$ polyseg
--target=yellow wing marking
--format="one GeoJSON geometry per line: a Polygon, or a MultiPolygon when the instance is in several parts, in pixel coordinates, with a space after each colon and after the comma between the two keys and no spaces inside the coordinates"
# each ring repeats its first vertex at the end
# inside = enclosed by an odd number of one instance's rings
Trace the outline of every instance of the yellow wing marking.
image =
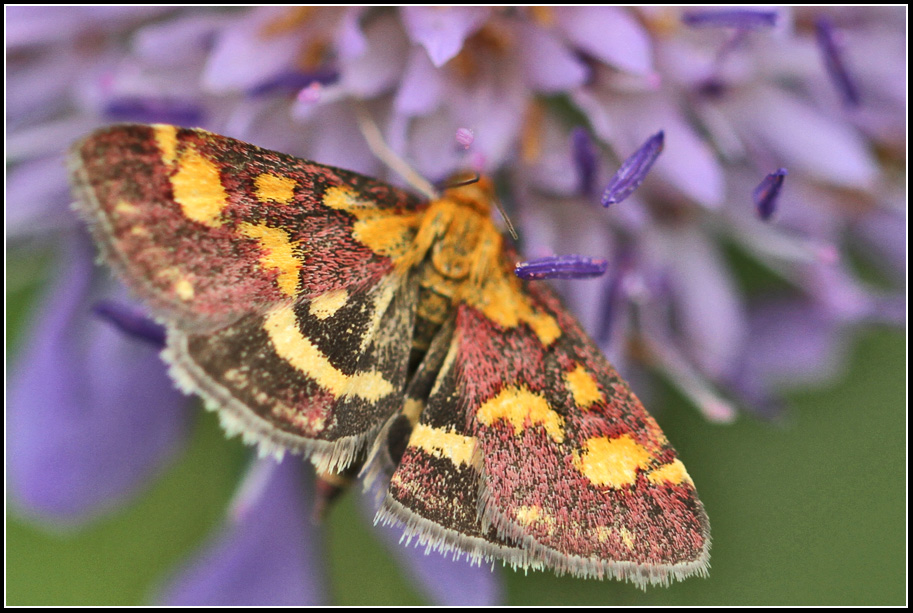
{"type": "Polygon", "coordinates": [[[564,378],[568,388],[573,396],[575,404],[581,408],[586,409],[603,398],[600,392],[596,381],[583,365],[578,364],[574,370],[564,374],[564,378]]]}
{"type": "Polygon", "coordinates": [[[257,176],[254,181],[258,199],[264,203],[271,201],[279,204],[286,205],[291,203],[294,198],[294,189],[297,183],[294,179],[270,173],[264,173],[257,176]]]}
{"type": "Polygon", "coordinates": [[[648,474],[649,482],[659,485],[666,483],[678,484],[684,482],[693,483],[685,468],[684,464],[676,458],[673,462],[666,464],[655,469],[648,474]]]}
{"type": "Polygon", "coordinates": [[[190,281],[185,278],[177,281],[174,285],[174,290],[181,299],[187,301],[193,299],[195,292],[193,286],[190,281]]]}
{"type": "Polygon", "coordinates": [[[412,426],[415,427],[424,408],[424,402],[411,398],[406,398],[401,413],[404,417],[406,417],[412,426]]]}
{"type": "Polygon", "coordinates": [[[556,518],[547,513],[540,505],[525,505],[517,508],[514,514],[515,520],[524,527],[530,528],[534,526],[545,530],[547,534],[552,534],[556,528],[557,522],[556,518]]]}
{"type": "Polygon", "coordinates": [[[605,436],[591,438],[585,441],[583,453],[575,453],[574,463],[577,469],[595,485],[616,488],[632,485],[636,479],[638,469],[645,470],[650,464],[654,454],[636,442],[629,434],[625,434],[613,439],[605,436]]]}
{"type": "Polygon", "coordinates": [[[595,530],[597,538],[602,544],[610,541],[613,535],[617,535],[627,549],[633,550],[635,539],[634,532],[622,526],[616,528],[605,526],[597,526],[595,530]]]}
{"type": "Polygon", "coordinates": [[[484,424],[490,426],[500,419],[507,420],[513,427],[517,436],[526,428],[537,425],[543,426],[552,440],[561,443],[564,439],[563,425],[564,419],[550,407],[545,397],[530,391],[524,387],[507,386],[499,394],[482,404],[477,411],[477,418],[484,424]]]}
{"type": "Polygon", "coordinates": [[[376,253],[397,260],[408,254],[413,246],[414,235],[424,213],[400,214],[387,210],[377,208],[375,203],[369,200],[359,199],[354,191],[346,187],[330,187],[324,194],[323,202],[327,207],[347,212],[357,217],[353,227],[353,237],[376,253]]]}
{"type": "Polygon", "coordinates": [[[309,313],[318,319],[323,320],[327,319],[332,316],[347,303],[349,295],[346,289],[341,289],[328,292],[317,297],[312,300],[309,307],[309,313]]]}
{"type": "MultiPolygon", "coordinates": [[[[549,346],[561,336],[562,332],[556,320],[548,313],[534,308],[529,297],[523,290],[518,279],[514,277],[507,277],[499,266],[491,266],[488,275],[479,288],[469,291],[466,297],[468,303],[477,308],[488,318],[504,328],[515,328],[521,323],[526,323],[544,346],[549,346]]],[[[497,232],[492,224],[491,230],[497,232]]]]}
{"type": "Polygon", "coordinates": [[[179,267],[173,266],[161,269],[156,273],[156,277],[163,280],[171,285],[171,289],[176,293],[179,298],[186,301],[192,299],[195,293],[193,285],[190,279],[179,267]]]}
{"type": "Polygon", "coordinates": [[[618,531],[621,538],[626,547],[630,550],[634,550],[634,533],[623,527],[619,527],[618,531]]]}
{"type": "Polygon", "coordinates": [[[177,170],[171,180],[175,200],[182,208],[184,215],[193,220],[211,227],[219,227],[221,212],[227,204],[227,194],[222,184],[219,167],[192,148],[188,148],[180,157],[177,166],[177,170]]]}
{"type": "Polygon", "coordinates": [[[477,443],[477,438],[458,434],[449,429],[434,428],[420,423],[414,427],[409,440],[409,446],[419,448],[435,457],[448,459],[457,466],[470,466],[473,461],[473,456],[477,443]]]}
{"type": "Polygon", "coordinates": [[[290,306],[284,306],[275,309],[268,314],[263,325],[270,338],[276,353],[299,371],[314,380],[337,399],[346,396],[355,396],[373,402],[385,397],[394,392],[394,386],[377,371],[365,371],[350,375],[346,375],[334,367],[326,356],[308,339],[299,330],[294,312],[290,306]]]}
{"type": "Polygon", "coordinates": [[[135,205],[125,200],[119,200],[114,207],[114,211],[119,215],[123,216],[134,215],[139,212],[139,208],[135,205]]]}
{"type": "Polygon", "coordinates": [[[172,125],[158,124],[153,126],[156,143],[161,153],[163,162],[168,166],[172,165],[176,159],[177,143],[177,127],[172,125]]]}
{"type": "Polygon", "coordinates": [[[260,258],[260,263],[264,268],[278,271],[277,283],[282,292],[291,297],[296,296],[300,280],[299,273],[302,263],[295,254],[295,245],[290,239],[288,233],[281,229],[270,227],[262,224],[240,223],[238,229],[241,233],[250,238],[257,240],[264,253],[260,258]]]}

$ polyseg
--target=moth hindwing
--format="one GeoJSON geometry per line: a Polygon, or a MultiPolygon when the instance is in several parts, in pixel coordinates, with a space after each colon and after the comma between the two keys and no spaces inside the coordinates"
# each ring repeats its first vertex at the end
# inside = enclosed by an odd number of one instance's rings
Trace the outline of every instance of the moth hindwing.
{"type": "Polygon", "coordinates": [[[389,485],[378,516],[402,524],[410,537],[443,551],[587,577],[616,577],[645,587],[708,572],[709,526],[692,481],[657,424],[548,287],[521,281],[512,273],[516,257],[490,219],[488,182],[453,188],[429,203],[372,178],[260,148],[201,130],[162,125],[118,125],[99,130],[77,143],[70,154],[70,171],[81,215],[87,220],[106,260],[168,330],[165,357],[180,388],[202,395],[208,407],[218,411],[226,429],[270,454],[290,451],[308,456],[320,471],[389,473],[389,485]]]}

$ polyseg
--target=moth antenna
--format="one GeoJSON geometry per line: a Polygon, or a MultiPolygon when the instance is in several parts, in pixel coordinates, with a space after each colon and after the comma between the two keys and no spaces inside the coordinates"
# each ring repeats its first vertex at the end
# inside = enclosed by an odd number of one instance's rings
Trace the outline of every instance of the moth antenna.
{"type": "Polygon", "coordinates": [[[431,200],[439,199],[439,195],[432,184],[425,179],[404,160],[386,144],[378,127],[362,103],[355,103],[354,108],[359,127],[370,149],[375,156],[390,168],[399,174],[415,189],[431,200]]]}
{"type": "Polygon", "coordinates": [[[443,186],[444,189],[449,189],[473,184],[479,182],[482,176],[478,173],[474,173],[473,177],[468,179],[458,180],[452,182],[446,183],[443,186]]]}
{"type": "Polygon", "coordinates": [[[495,206],[499,211],[507,227],[509,233],[514,240],[518,241],[519,239],[518,235],[506,211],[498,198],[493,198],[495,206]]]}
{"type": "MultiPolygon", "coordinates": [[[[519,238],[518,235],[509,217],[500,202],[497,198],[493,198],[495,206],[499,211],[507,227],[509,233],[514,240],[518,242],[519,238]]],[[[474,173],[473,177],[468,179],[458,180],[448,183],[442,186],[445,189],[460,187],[473,184],[479,182],[481,178],[480,173],[474,173]]]]}

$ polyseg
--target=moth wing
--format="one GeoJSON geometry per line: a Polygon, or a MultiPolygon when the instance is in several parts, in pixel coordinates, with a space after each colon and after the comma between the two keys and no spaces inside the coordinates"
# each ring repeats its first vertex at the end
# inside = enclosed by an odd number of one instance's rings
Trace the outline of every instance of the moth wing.
{"type": "Polygon", "coordinates": [[[255,312],[263,313],[276,305],[344,289],[352,292],[375,285],[392,269],[392,258],[410,244],[422,205],[416,197],[368,177],[267,150],[204,130],[162,125],[126,125],[101,128],[75,144],[68,155],[71,180],[78,198],[77,209],[88,222],[104,255],[127,285],[165,322],[196,332],[216,330],[255,312]]]}
{"type": "Polygon", "coordinates": [[[79,212],[86,218],[104,255],[125,282],[168,326],[166,357],[176,380],[187,391],[201,394],[209,407],[218,409],[227,428],[261,445],[261,451],[279,453],[284,449],[307,453],[324,469],[345,467],[402,401],[414,313],[415,289],[404,275],[394,272],[393,260],[410,246],[425,206],[414,196],[368,177],[289,156],[201,130],[164,125],[116,125],[96,131],[74,145],[68,159],[79,212]]]}
{"type": "Polygon", "coordinates": [[[415,309],[416,287],[407,278],[390,275],[374,287],[353,294],[343,291],[275,306],[263,314],[252,313],[215,332],[195,333],[170,328],[164,358],[170,363],[173,376],[186,391],[201,394],[210,409],[217,409],[228,433],[241,433],[247,442],[257,443],[262,452],[280,455],[285,450],[307,454],[321,471],[342,469],[349,465],[376,435],[388,418],[402,407],[415,309]]]}
{"type": "Polygon", "coordinates": [[[528,301],[532,325],[500,326],[475,306],[461,305],[457,320],[458,347],[454,367],[468,418],[467,433],[477,441],[480,464],[479,514],[482,526],[492,526],[499,537],[521,548],[557,572],[587,577],[616,577],[641,585],[663,584],[695,574],[706,574],[709,556],[709,523],[690,477],[653,418],[552,292],[542,284],[527,284],[517,300],[528,301]]]}
{"type": "Polygon", "coordinates": [[[389,450],[394,457],[387,459],[383,468],[369,465],[369,473],[376,473],[386,468],[395,467],[378,514],[381,521],[405,525],[405,536],[429,548],[458,556],[461,551],[474,561],[495,558],[504,559],[516,567],[535,568],[543,565],[526,551],[498,535],[493,526],[483,526],[479,514],[479,485],[481,465],[476,439],[468,432],[467,415],[455,366],[459,343],[454,331],[455,318],[451,318],[437,334],[406,391],[406,403],[402,414],[395,417],[387,437],[380,438],[373,462],[379,462],[376,456],[389,450]]]}

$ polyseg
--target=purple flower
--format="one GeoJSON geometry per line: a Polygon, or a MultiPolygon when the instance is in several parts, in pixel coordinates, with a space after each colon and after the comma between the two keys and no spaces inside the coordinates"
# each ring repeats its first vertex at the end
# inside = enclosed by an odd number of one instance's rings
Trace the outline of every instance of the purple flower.
{"type": "Polygon", "coordinates": [[[198,104],[172,99],[157,99],[145,97],[121,97],[108,100],[104,106],[103,115],[113,121],[139,121],[167,123],[186,126],[194,126],[199,124],[203,117],[203,111],[198,104]]]}
{"type": "MultiPolygon", "coordinates": [[[[819,380],[838,371],[847,334],[869,321],[903,325],[906,254],[904,166],[906,162],[905,18],[901,7],[859,7],[841,15],[842,50],[855,61],[851,79],[830,35],[831,8],[684,10],[595,7],[412,7],[379,11],[357,7],[206,9],[110,7],[10,7],[7,17],[7,241],[24,251],[34,244],[65,244],[58,278],[36,313],[32,331],[10,373],[8,461],[11,503],[36,521],[73,525],[112,509],[154,478],[183,442],[185,400],[173,390],[152,344],[125,333],[92,311],[100,300],[121,300],[76,234],[64,167],[65,146],[106,121],[189,122],[263,146],[402,183],[371,154],[357,125],[352,102],[367,107],[389,145],[433,184],[467,168],[501,177],[503,198],[520,226],[525,256],[588,252],[608,259],[604,281],[561,285],[566,301],[641,395],[650,392],[646,370],[663,372],[710,420],[730,421],[741,408],[772,416],[784,384],[819,380]],[[784,281],[777,296],[744,293],[726,254],[731,244],[784,281]],[[778,224],[761,223],[745,203],[760,175],[781,165],[790,168],[789,190],[764,189],[768,209],[778,197],[778,224]],[[860,246],[891,282],[876,290],[854,274],[841,257],[851,243],[860,246]],[[867,103],[850,115],[822,104],[833,85],[867,103]],[[592,190],[606,185],[605,204],[629,198],[627,206],[594,212],[592,190]],[[465,125],[475,132],[470,151],[454,146],[454,134],[465,125]],[[719,50],[724,32],[688,26],[713,24],[739,31],[719,50]],[[611,170],[661,125],[664,130],[624,162],[613,178],[611,170]],[[826,72],[813,50],[816,40],[825,54],[826,72]],[[795,24],[819,21],[817,35],[795,24]],[[650,183],[635,192],[649,169],[650,183]]],[[[169,603],[326,603],[318,535],[295,520],[311,503],[293,457],[276,468],[253,468],[215,540],[158,592],[169,603]],[[268,555],[251,545],[264,539],[276,545],[268,555]],[[262,517],[280,528],[264,531],[262,517]],[[262,581],[283,578],[275,590],[262,581]],[[261,576],[237,571],[264,568],[261,576]]],[[[455,604],[468,593],[480,604],[499,601],[498,577],[411,549],[395,549],[434,602],[455,604]]],[[[107,305],[101,309],[123,329],[143,332],[143,323],[107,305]]],[[[566,265],[575,275],[588,266],[582,257],[566,265]]]]}
{"type": "Polygon", "coordinates": [[[685,12],[682,16],[682,20],[686,25],[694,27],[729,27],[741,29],[755,29],[775,26],[777,22],[778,12],[774,10],[740,9],[705,9],[685,12]]]}
{"type": "Polygon", "coordinates": [[[770,219],[776,209],[776,203],[787,172],[786,168],[781,168],[776,171],[767,175],[755,189],[752,194],[754,202],[757,208],[759,217],[765,221],[770,219]]]}
{"type": "Polygon", "coordinates": [[[93,248],[81,234],[66,245],[64,266],[34,324],[34,332],[9,379],[9,474],[12,499],[23,512],[56,524],[74,524],[95,517],[135,493],[140,485],[158,473],[167,459],[183,445],[186,399],[172,387],[154,345],[126,336],[92,314],[92,305],[115,289],[95,276],[93,248]]]}
{"type": "Polygon", "coordinates": [[[322,68],[312,71],[290,70],[272,75],[267,79],[248,89],[248,96],[259,97],[285,92],[294,92],[311,87],[316,84],[325,86],[333,83],[338,80],[339,74],[331,68],[322,68]]]}
{"type": "Polygon", "coordinates": [[[558,279],[580,279],[604,275],[608,265],[607,260],[577,255],[564,255],[540,258],[533,260],[521,262],[516,265],[515,273],[519,278],[527,280],[558,279]]]}
{"type": "Polygon", "coordinates": [[[816,41],[820,50],[825,67],[827,72],[847,107],[857,107],[860,102],[859,91],[846,66],[831,19],[823,17],[815,21],[816,41]]]}
{"type": "Polygon", "coordinates": [[[94,305],[93,312],[101,318],[108,321],[127,335],[147,342],[155,347],[164,348],[166,339],[166,331],[164,327],[150,319],[143,310],[124,303],[112,300],[101,300],[94,305]]]}
{"type": "Polygon", "coordinates": [[[644,180],[650,169],[663,149],[664,143],[664,134],[661,130],[646,141],[641,147],[625,160],[613,176],[603,194],[601,201],[603,206],[607,207],[612,204],[621,202],[637,189],[644,180]]]}
{"type": "Polygon", "coordinates": [[[295,458],[288,458],[277,464],[271,457],[254,461],[235,497],[225,522],[201,552],[176,571],[155,599],[161,604],[174,606],[296,606],[303,604],[326,605],[325,576],[319,554],[320,535],[316,525],[311,521],[313,496],[308,496],[313,480],[306,466],[295,458]]]}
{"type": "Polygon", "coordinates": [[[597,153],[593,142],[587,131],[581,127],[576,127],[572,132],[572,155],[578,178],[578,190],[581,195],[588,196],[594,194],[597,166],[597,153]]]}

